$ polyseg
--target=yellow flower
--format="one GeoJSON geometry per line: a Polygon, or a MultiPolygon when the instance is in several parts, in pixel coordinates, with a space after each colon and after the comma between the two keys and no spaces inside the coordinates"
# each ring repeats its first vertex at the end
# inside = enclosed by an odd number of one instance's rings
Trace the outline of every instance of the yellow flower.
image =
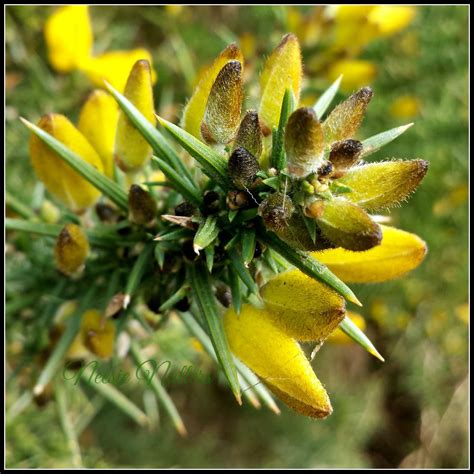
{"type": "Polygon", "coordinates": [[[48,49],[48,57],[51,64],[57,71],[64,73],[79,69],[88,61],[92,53],[93,35],[88,12],[88,6],[84,5],[61,6],[50,16],[46,22],[44,30],[45,37],[48,49]]]}
{"type": "Polygon", "coordinates": [[[74,224],[70,223],[65,225],[58,236],[54,250],[56,267],[64,274],[70,276],[80,271],[83,267],[86,259],[89,253],[89,245],[87,237],[81,228],[74,224]]]}
{"type": "Polygon", "coordinates": [[[331,64],[327,73],[327,77],[330,82],[334,82],[340,75],[344,75],[341,82],[341,90],[347,92],[348,92],[361,87],[366,84],[371,84],[375,78],[377,71],[375,64],[368,60],[354,59],[344,59],[331,64]]]}
{"type": "MultiPolygon", "coordinates": [[[[94,204],[100,195],[99,191],[83,178],[60,158],[51,148],[40,140],[37,136],[33,135],[30,141],[30,155],[33,167],[40,180],[44,183],[49,192],[74,211],[80,211],[94,204]]],[[[58,140],[88,163],[95,167],[98,171],[103,172],[103,164],[97,153],[86,139],[65,116],[57,114],[47,114],[39,121],[38,126],[58,140]]]]}
{"type": "Polygon", "coordinates": [[[224,323],[226,333],[230,347],[234,354],[256,373],[268,387],[277,396],[289,406],[301,414],[317,418],[323,418],[331,414],[332,408],[326,391],[316,376],[310,364],[298,343],[275,325],[267,311],[255,308],[249,305],[244,305],[239,316],[232,308],[228,310],[225,316],[224,323]]]}
{"type": "MultiPolygon", "coordinates": [[[[104,87],[104,79],[111,84],[119,91],[123,92],[127,79],[134,64],[141,59],[151,62],[151,55],[147,50],[140,48],[132,50],[106,52],[97,56],[93,56],[93,34],[87,5],[61,6],[46,21],[44,31],[48,52],[49,61],[56,70],[64,73],[79,70],[85,73],[96,86],[104,87]]],[[[153,85],[156,81],[156,73],[152,69],[151,76],[153,85]]]]}
{"type": "MultiPolygon", "coordinates": [[[[130,121],[124,112],[120,112],[118,121],[115,145],[115,158],[118,165],[125,171],[136,171],[146,164],[151,155],[152,149],[148,143],[130,121]]],[[[154,110],[152,84],[150,72],[151,70],[149,62],[145,60],[140,60],[135,63],[129,76],[125,88],[124,96],[154,125],[156,121],[154,114],[154,110]]]]}
{"type": "Polygon", "coordinates": [[[421,104],[418,98],[408,95],[404,95],[394,100],[391,106],[389,111],[391,116],[402,119],[407,119],[412,118],[419,115],[421,108],[421,104]]]}
{"type": "Polygon", "coordinates": [[[377,27],[378,34],[381,36],[389,36],[398,32],[406,28],[413,20],[416,14],[416,8],[409,6],[402,6],[380,5],[374,7],[368,14],[368,21],[377,27]]]}
{"type": "Polygon", "coordinates": [[[95,149],[101,158],[105,173],[109,178],[113,178],[114,172],[114,156],[115,136],[119,113],[118,106],[114,98],[109,94],[102,90],[96,90],[91,93],[81,109],[78,124],[78,129],[88,140],[95,149]]]}

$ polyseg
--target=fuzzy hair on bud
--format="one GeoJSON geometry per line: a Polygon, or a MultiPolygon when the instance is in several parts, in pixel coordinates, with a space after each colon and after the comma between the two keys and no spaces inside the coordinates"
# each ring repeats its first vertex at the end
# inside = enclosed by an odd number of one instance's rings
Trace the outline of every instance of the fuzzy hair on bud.
{"type": "Polygon", "coordinates": [[[243,147],[256,158],[259,158],[263,150],[263,137],[257,112],[254,110],[250,110],[246,112],[240,124],[233,146],[233,150],[239,147],[243,147]]]}
{"type": "Polygon", "coordinates": [[[234,138],[240,122],[240,118],[243,96],[242,71],[242,66],[240,62],[234,60],[227,63],[220,71],[210,91],[203,120],[201,126],[201,134],[207,143],[227,144],[234,138]]]}
{"type": "Polygon", "coordinates": [[[363,146],[361,142],[353,139],[349,139],[337,142],[332,144],[330,153],[329,160],[333,165],[336,173],[332,176],[336,179],[344,174],[346,170],[356,164],[363,150],[363,146]]]}
{"type": "Polygon", "coordinates": [[[267,228],[275,232],[280,232],[287,226],[290,218],[294,211],[294,206],[290,197],[278,192],[270,195],[260,204],[258,210],[259,214],[262,218],[264,223],[267,228]]]}
{"type": "Polygon", "coordinates": [[[157,212],[157,205],[151,194],[140,187],[139,185],[134,184],[130,187],[128,199],[130,212],[130,217],[133,222],[140,225],[144,225],[152,223],[156,216],[157,212]]]}
{"type": "Polygon", "coordinates": [[[362,122],[366,110],[373,96],[373,90],[369,87],[364,87],[355,93],[335,108],[324,122],[322,126],[326,143],[331,143],[335,141],[339,141],[354,137],[362,122]]]}
{"type": "Polygon", "coordinates": [[[55,263],[58,270],[65,275],[70,276],[75,274],[81,271],[88,256],[90,248],[87,238],[81,227],[71,223],[64,225],[57,239],[54,249],[55,263]]]}
{"type": "Polygon", "coordinates": [[[323,162],[322,155],[324,148],[324,143],[323,130],[314,110],[308,107],[304,107],[298,109],[292,113],[288,120],[285,131],[285,148],[287,155],[289,171],[298,176],[303,176],[317,169],[323,162]]]}
{"type": "Polygon", "coordinates": [[[258,161],[246,148],[238,147],[234,151],[230,157],[228,163],[228,173],[231,180],[238,189],[248,189],[253,183],[260,168],[258,161]]]}

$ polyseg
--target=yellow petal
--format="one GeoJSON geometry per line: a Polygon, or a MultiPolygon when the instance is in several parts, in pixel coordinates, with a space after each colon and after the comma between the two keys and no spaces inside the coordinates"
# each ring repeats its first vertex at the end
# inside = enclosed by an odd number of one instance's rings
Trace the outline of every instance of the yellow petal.
{"type": "Polygon", "coordinates": [[[252,369],[273,392],[292,408],[301,414],[317,418],[323,418],[331,414],[332,408],[326,391],[316,376],[310,364],[298,343],[280,329],[275,326],[267,311],[258,309],[248,305],[244,305],[239,316],[232,308],[228,310],[225,316],[224,325],[230,348],[238,358],[252,369]]]}
{"type": "Polygon", "coordinates": [[[327,265],[334,274],[347,283],[376,283],[397,278],[416,268],[423,260],[427,252],[427,247],[425,242],[415,235],[392,227],[380,226],[382,230],[382,240],[380,245],[366,251],[360,252],[349,251],[341,248],[332,249],[311,253],[315,258],[322,263],[327,265]]]}
{"type": "Polygon", "coordinates": [[[271,317],[277,326],[293,338],[303,341],[322,341],[337,327],[344,317],[345,313],[345,299],[326,285],[315,280],[295,269],[282,272],[270,280],[261,290],[261,294],[271,317]]]}
{"type": "MultiPolygon", "coordinates": [[[[338,327],[327,339],[327,342],[344,345],[355,344],[354,340],[346,334],[338,327]]],[[[360,314],[349,311],[348,310],[347,315],[358,328],[364,331],[366,327],[366,323],[364,318],[360,314]]]]}
{"type": "Polygon", "coordinates": [[[92,53],[93,35],[88,12],[88,6],[84,5],[61,6],[47,19],[44,30],[45,38],[48,50],[48,59],[52,66],[58,71],[64,73],[80,68],[88,61],[92,53]]]}
{"type": "Polygon", "coordinates": [[[383,36],[389,36],[398,32],[406,28],[413,20],[416,14],[416,8],[409,6],[400,6],[380,5],[373,8],[368,15],[368,21],[377,27],[379,34],[383,36]]]}
{"type": "Polygon", "coordinates": [[[99,311],[92,309],[85,312],[82,318],[81,325],[81,335],[83,343],[92,353],[102,358],[107,358],[112,356],[113,352],[115,337],[115,324],[109,319],[105,319],[99,311]]]}
{"type": "Polygon", "coordinates": [[[243,57],[241,51],[235,44],[231,44],[224,49],[211,65],[201,76],[201,78],[191,98],[184,109],[181,127],[197,138],[202,140],[201,131],[201,125],[204,115],[210,91],[219,73],[228,62],[234,60],[239,61],[243,66],[243,57]]]}
{"type": "MultiPolygon", "coordinates": [[[[78,211],[93,205],[100,195],[99,191],[77,173],[67,164],[47,145],[42,142],[37,136],[33,135],[30,141],[30,154],[33,167],[40,180],[44,183],[49,192],[55,196],[72,210],[78,211]]],[[[38,126],[62,143],[99,171],[103,173],[103,167],[101,159],[86,139],[65,116],[57,114],[48,114],[39,121],[38,126]]]]}
{"type": "MultiPolygon", "coordinates": [[[[146,164],[152,153],[152,149],[148,143],[127,117],[124,112],[120,112],[118,121],[115,145],[115,158],[118,165],[125,171],[136,171],[146,164]]],[[[134,65],[126,84],[124,95],[145,117],[149,122],[155,125],[156,120],[154,114],[153,93],[150,72],[150,65],[148,61],[144,60],[139,60],[134,65]]]]}
{"type": "Polygon", "coordinates": [[[421,106],[419,99],[417,97],[406,95],[398,98],[394,100],[389,110],[392,117],[403,119],[407,119],[412,118],[420,114],[421,106]]]}
{"type": "Polygon", "coordinates": [[[374,210],[391,207],[406,199],[414,191],[426,174],[428,167],[428,162],[421,160],[393,160],[395,161],[372,163],[352,168],[347,171],[347,173],[336,182],[342,184],[351,188],[351,192],[344,194],[345,198],[350,201],[365,209],[374,210]]]}
{"type": "Polygon", "coordinates": [[[374,63],[366,60],[356,59],[344,59],[331,64],[328,70],[327,77],[330,82],[334,82],[341,74],[343,76],[340,88],[344,92],[349,92],[359,88],[367,84],[371,84],[374,80],[377,72],[377,68],[374,63]]]}
{"type": "Polygon", "coordinates": [[[89,253],[89,244],[86,236],[81,227],[71,223],[64,225],[57,239],[54,250],[55,260],[56,267],[65,275],[71,275],[81,270],[89,253]]]}
{"type": "Polygon", "coordinates": [[[105,173],[108,177],[112,178],[114,174],[114,147],[117,124],[119,112],[118,105],[112,96],[103,90],[96,90],[91,93],[81,109],[78,124],[79,131],[83,134],[98,153],[102,161],[105,173]]]}
{"type": "MultiPolygon", "coordinates": [[[[104,80],[111,84],[114,88],[123,93],[128,78],[134,65],[140,60],[145,60],[152,64],[152,59],[150,53],[144,49],[137,49],[133,50],[117,51],[108,52],[92,58],[81,68],[93,83],[98,87],[104,87],[104,80]]],[[[152,84],[155,84],[157,77],[155,71],[151,67],[151,78],[152,84]]]]}
{"type": "Polygon", "coordinates": [[[287,88],[293,92],[295,99],[295,103],[298,104],[300,93],[302,74],[302,64],[300,46],[297,37],[292,34],[288,34],[283,37],[281,42],[266,61],[265,65],[260,78],[261,98],[259,116],[266,129],[267,134],[271,133],[272,128],[278,126],[283,98],[287,88]]]}

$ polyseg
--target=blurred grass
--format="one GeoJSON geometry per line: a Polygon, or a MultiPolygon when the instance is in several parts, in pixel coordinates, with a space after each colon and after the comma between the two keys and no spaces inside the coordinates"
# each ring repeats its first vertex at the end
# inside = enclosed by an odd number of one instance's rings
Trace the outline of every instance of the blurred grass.
{"type": "MultiPolygon", "coordinates": [[[[316,374],[325,382],[334,406],[334,414],[326,421],[307,420],[284,409],[280,416],[235,405],[228,390],[220,385],[177,385],[170,390],[190,432],[187,440],[178,439],[168,421],[164,418],[157,433],[141,430],[108,404],[80,437],[84,465],[90,467],[370,467],[467,467],[467,325],[462,316],[467,311],[468,243],[467,208],[468,186],[468,9],[462,6],[419,7],[414,25],[394,38],[373,42],[362,56],[377,63],[380,72],[373,86],[375,94],[360,136],[365,137],[414,120],[416,125],[386,148],[371,157],[371,161],[389,158],[422,158],[430,161],[430,170],[421,187],[404,207],[390,212],[395,225],[424,237],[430,250],[422,266],[403,280],[354,288],[365,305],[361,312],[369,319],[369,334],[388,362],[383,365],[363,354],[359,347],[326,345],[315,359],[316,374]],[[421,107],[415,118],[393,118],[388,112],[394,100],[405,95],[417,98],[421,107]]],[[[193,76],[229,42],[247,33],[254,35],[257,55],[268,54],[286,30],[285,7],[188,7],[175,14],[158,7],[92,7],[96,51],[144,45],[152,51],[159,78],[156,88],[157,109],[175,118],[191,90],[193,76]],[[180,38],[188,46],[191,62],[185,76],[174,51],[180,38]]],[[[42,114],[56,110],[76,120],[80,106],[91,87],[80,73],[58,77],[48,66],[41,29],[50,7],[7,7],[6,26],[7,55],[6,108],[7,189],[25,202],[31,202],[35,179],[28,162],[28,134],[17,119],[20,114],[35,122],[42,114]]],[[[70,456],[52,404],[40,410],[32,406],[7,426],[7,465],[11,467],[61,467],[70,465],[70,456]]],[[[163,358],[183,357],[173,332],[160,334],[163,358]]],[[[20,396],[19,386],[8,386],[8,408],[20,396]]],[[[9,328],[7,339],[10,345],[20,338],[19,328],[9,328]]],[[[250,67],[256,76],[261,64],[251,60],[250,67]]],[[[307,88],[320,83],[307,80],[307,88]]]]}

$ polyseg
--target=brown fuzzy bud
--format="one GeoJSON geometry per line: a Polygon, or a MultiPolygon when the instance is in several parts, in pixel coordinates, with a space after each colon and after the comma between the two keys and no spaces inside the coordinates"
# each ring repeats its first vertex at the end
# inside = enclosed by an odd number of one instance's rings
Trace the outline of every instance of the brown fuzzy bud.
{"type": "Polygon", "coordinates": [[[228,161],[228,175],[235,186],[239,189],[247,189],[252,185],[260,168],[259,164],[255,157],[244,148],[240,147],[235,149],[228,161]]]}
{"type": "Polygon", "coordinates": [[[65,225],[58,236],[54,250],[55,260],[56,266],[60,272],[69,276],[79,272],[83,267],[86,259],[89,253],[89,244],[86,236],[81,227],[70,223],[65,225]]]}
{"type": "Polygon", "coordinates": [[[294,211],[294,207],[291,198],[281,193],[274,193],[269,196],[260,204],[258,212],[267,228],[275,232],[281,232],[288,224],[290,218],[294,211]]]}
{"type": "Polygon", "coordinates": [[[201,124],[201,133],[206,142],[211,143],[228,144],[234,137],[240,122],[241,107],[243,98],[242,73],[242,66],[240,62],[234,60],[228,62],[220,71],[212,87],[209,95],[203,120],[201,124]]]}
{"type": "Polygon", "coordinates": [[[129,202],[130,218],[135,224],[144,225],[151,223],[155,219],[157,211],[157,205],[152,196],[138,185],[134,184],[130,188],[128,200],[129,202]]]}
{"type": "Polygon", "coordinates": [[[317,169],[322,164],[322,155],[324,148],[323,130],[315,112],[312,108],[304,107],[298,109],[292,113],[288,120],[285,131],[285,148],[287,155],[289,171],[299,176],[303,176],[317,169]]]}
{"type": "Polygon", "coordinates": [[[349,139],[333,143],[330,153],[329,158],[335,169],[335,173],[334,178],[337,178],[343,175],[347,169],[356,164],[361,154],[363,147],[362,142],[353,139],[349,139]]]}
{"type": "Polygon", "coordinates": [[[258,159],[262,152],[263,148],[262,137],[263,137],[257,112],[254,110],[248,110],[246,113],[240,124],[235,141],[234,140],[233,151],[239,147],[242,147],[258,159]]]}
{"type": "Polygon", "coordinates": [[[248,206],[250,202],[250,197],[248,193],[244,191],[230,190],[227,195],[226,202],[229,209],[234,210],[240,209],[244,208],[248,206]]]}
{"type": "Polygon", "coordinates": [[[333,110],[325,121],[322,126],[326,143],[343,140],[353,137],[361,125],[367,107],[373,95],[373,90],[369,87],[364,87],[355,93],[339,105],[333,110]]]}

